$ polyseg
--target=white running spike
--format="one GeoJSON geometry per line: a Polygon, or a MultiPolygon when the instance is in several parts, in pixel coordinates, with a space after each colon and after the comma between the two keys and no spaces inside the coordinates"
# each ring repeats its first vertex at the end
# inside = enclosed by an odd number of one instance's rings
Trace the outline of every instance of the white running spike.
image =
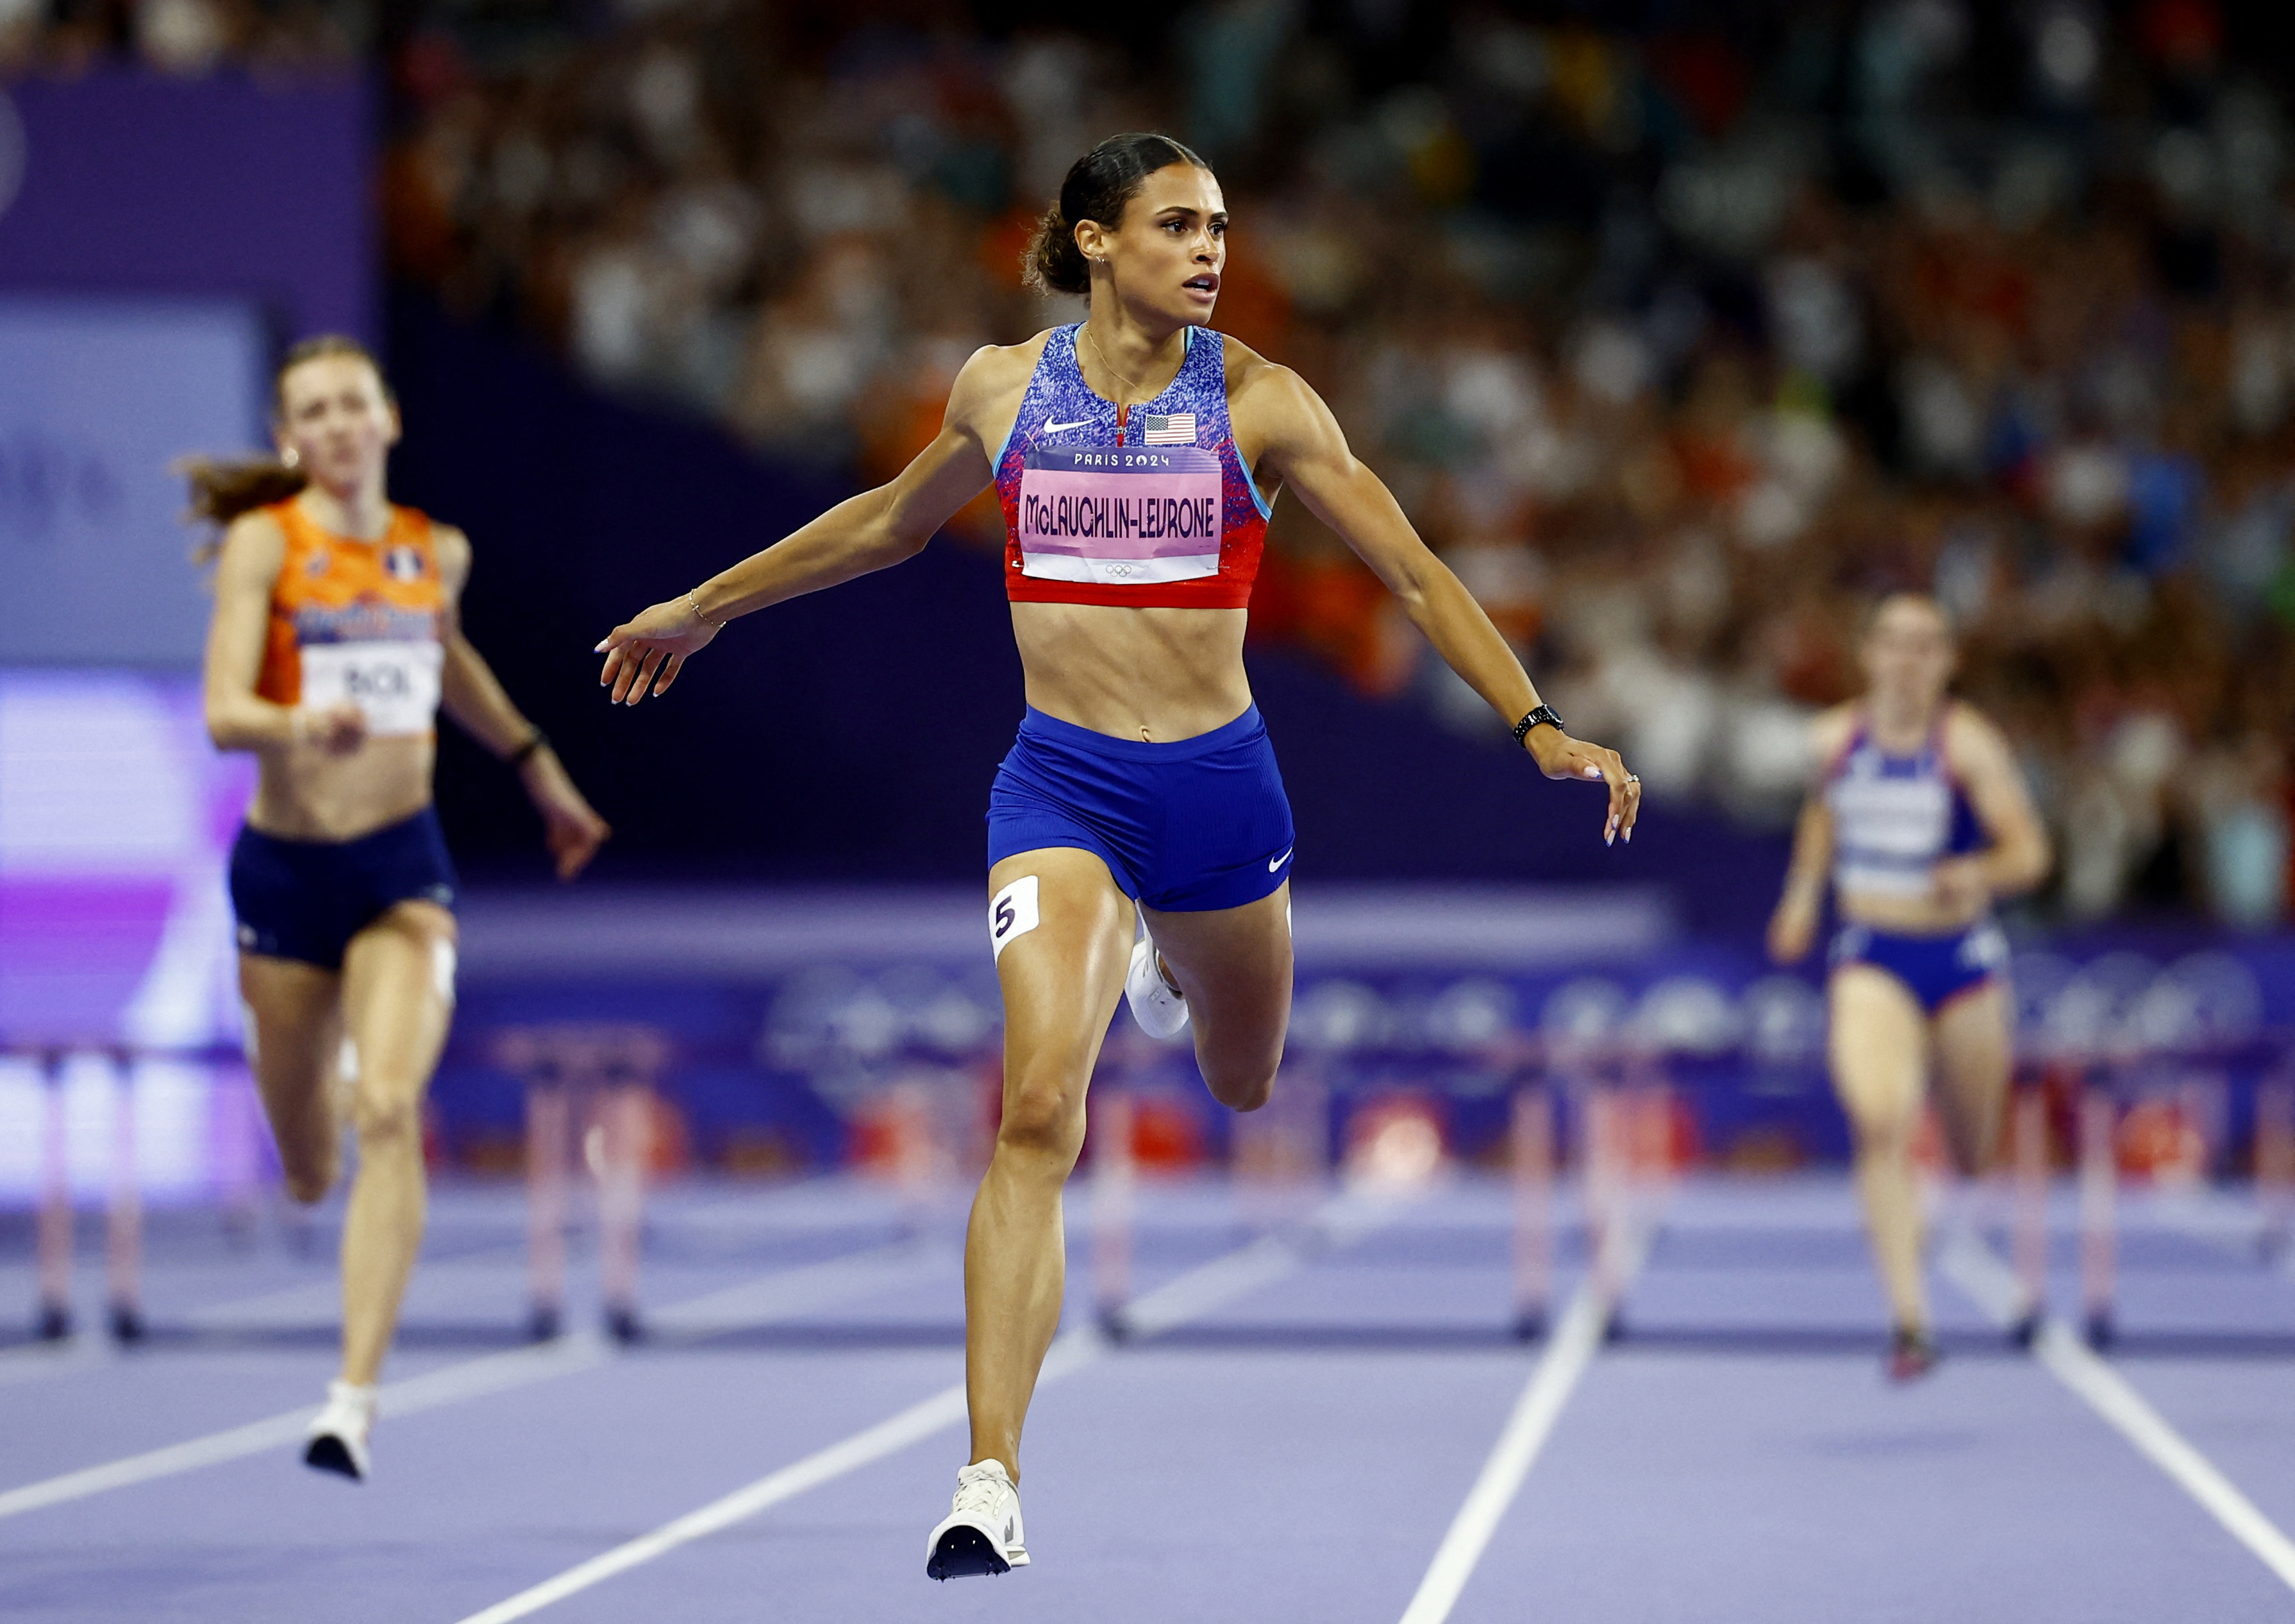
{"type": "Polygon", "coordinates": [[[1178,1037],[1190,1024],[1186,999],[1165,978],[1152,938],[1145,935],[1134,944],[1125,985],[1126,999],[1137,1023],[1150,1037],[1167,1041],[1178,1037]]]}
{"type": "Polygon", "coordinates": [[[960,1576],[1000,1574],[1029,1564],[1017,1489],[1001,1462],[990,1459],[961,1468],[951,1514],[934,1528],[927,1542],[927,1575],[939,1580],[960,1576]]]}
{"type": "Polygon", "coordinates": [[[376,1388],[337,1380],[330,1383],[327,1403],[311,1424],[304,1457],[306,1464],[318,1470],[332,1472],[356,1481],[363,1481],[371,1474],[371,1454],[368,1441],[376,1412],[376,1388]]]}

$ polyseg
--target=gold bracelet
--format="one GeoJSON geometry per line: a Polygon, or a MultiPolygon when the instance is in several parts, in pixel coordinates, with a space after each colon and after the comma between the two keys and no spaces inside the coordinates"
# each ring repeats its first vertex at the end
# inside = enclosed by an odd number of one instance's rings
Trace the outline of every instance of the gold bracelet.
{"type": "Polygon", "coordinates": [[[723,629],[728,621],[711,621],[701,609],[697,596],[698,589],[690,589],[688,594],[689,604],[698,620],[716,629],[723,629]]]}

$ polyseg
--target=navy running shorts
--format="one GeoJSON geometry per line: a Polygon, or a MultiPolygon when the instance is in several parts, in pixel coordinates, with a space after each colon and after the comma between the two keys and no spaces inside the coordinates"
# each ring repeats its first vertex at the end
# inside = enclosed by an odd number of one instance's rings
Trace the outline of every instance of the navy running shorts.
{"type": "Polygon", "coordinates": [[[1159,911],[1206,911],[1243,906],[1270,894],[1289,877],[1295,837],[1291,811],[1262,720],[1254,706],[1221,728],[1176,743],[1151,743],[1106,736],[1030,708],[993,783],[987,816],[989,865],[1023,852],[1052,847],[1081,848],[1101,857],[1123,894],[1159,911]]]}
{"type": "Polygon", "coordinates": [[[434,808],[427,807],[403,820],[347,842],[287,840],[243,826],[231,853],[229,881],[240,948],[246,952],[303,961],[328,970],[339,970],[348,942],[399,902],[421,900],[452,909],[459,885],[434,808]]]}
{"type": "Polygon", "coordinates": [[[1892,975],[1907,987],[1926,1013],[1932,1016],[1954,998],[1992,982],[2005,970],[2010,952],[2005,934],[1995,921],[1986,918],[1964,932],[1932,936],[1897,934],[1855,924],[1842,925],[1830,947],[1829,960],[1835,968],[1852,963],[1868,964],[1892,975]]]}

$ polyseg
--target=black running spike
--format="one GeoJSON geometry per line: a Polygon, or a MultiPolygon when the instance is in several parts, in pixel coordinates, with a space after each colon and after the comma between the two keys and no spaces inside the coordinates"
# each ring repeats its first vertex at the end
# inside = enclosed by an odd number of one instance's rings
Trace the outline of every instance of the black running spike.
{"type": "Polygon", "coordinates": [[[314,1469],[341,1475],[355,1481],[361,1481],[361,1476],[346,1446],[341,1440],[331,1435],[323,1434],[311,1440],[304,1457],[306,1465],[314,1469]]]}
{"type": "Polygon", "coordinates": [[[1009,1571],[1009,1563],[977,1529],[960,1525],[944,1532],[927,1563],[927,1576],[943,1581],[951,1577],[1000,1575],[1009,1571]]]}

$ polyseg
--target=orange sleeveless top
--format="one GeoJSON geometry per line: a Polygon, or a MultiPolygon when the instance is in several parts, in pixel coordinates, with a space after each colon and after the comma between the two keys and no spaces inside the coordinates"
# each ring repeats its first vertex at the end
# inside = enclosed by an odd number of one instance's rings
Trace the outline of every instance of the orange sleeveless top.
{"type": "Polygon", "coordinates": [[[379,734],[427,730],[437,702],[444,595],[429,518],[415,510],[393,506],[389,527],[380,541],[366,542],[323,531],[292,499],[265,509],[285,532],[286,551],[272,597],[266,646],[256,690],[259,698],[285,706],[351,699],[365,708],[379,734]]]}

